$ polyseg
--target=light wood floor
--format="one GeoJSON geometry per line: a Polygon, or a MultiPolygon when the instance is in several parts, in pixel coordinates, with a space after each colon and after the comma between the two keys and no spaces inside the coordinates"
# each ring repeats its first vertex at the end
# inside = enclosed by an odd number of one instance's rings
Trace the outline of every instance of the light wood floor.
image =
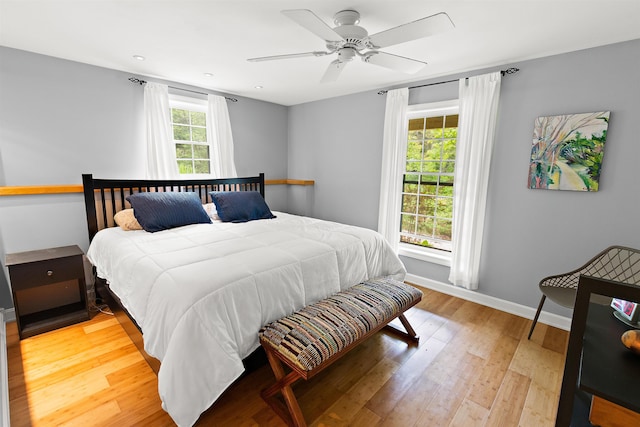
{"type": "MultiPolygon", "coordinates": [[[[407,316],[421,338],[419,347],[411,347],[394,337],[379,333],[309,382],[296,383],[294,389],[309,424],[313,426],[506,426],[554,426],[568,333],[539,323],[530,342],[526,337],[531,321],[430,290],[425,290],[424,301],[409,311],[407,316]]],[[[89,321],[20,341],[14,323],[7,324],[11,426],[174,426],[172,420],[161,408],[157,390],[157,379],[114,318],[103,313],[89,321]]],[[[260,399],[259,390],[273,382],[273,375],[267,365],[238,380],[200,419],[196,426],[284,426],[282,422],[260,399]]]]}

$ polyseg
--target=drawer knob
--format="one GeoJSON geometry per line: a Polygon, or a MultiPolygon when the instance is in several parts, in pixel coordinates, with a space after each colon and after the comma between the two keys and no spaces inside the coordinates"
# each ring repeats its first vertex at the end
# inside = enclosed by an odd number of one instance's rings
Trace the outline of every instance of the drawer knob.
{"type": "Polygon", "coordinates": [[[53,277],[53,272],[52,270],[48,270],[47,272],[47,276],[51,277],[52,275],[53,277]]]}

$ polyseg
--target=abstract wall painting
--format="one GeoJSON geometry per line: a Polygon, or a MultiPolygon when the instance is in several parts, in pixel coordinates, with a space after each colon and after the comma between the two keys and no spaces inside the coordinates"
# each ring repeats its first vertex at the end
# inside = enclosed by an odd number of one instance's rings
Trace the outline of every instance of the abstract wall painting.
{"type": "Polygon", "coordinates": [[[535,120],[529,170],[528,184],[531,189],[570,190],[575,191],[598,191],[600,173],[603,157],[609,119],[610,111],[540,117],[535,120]]]}

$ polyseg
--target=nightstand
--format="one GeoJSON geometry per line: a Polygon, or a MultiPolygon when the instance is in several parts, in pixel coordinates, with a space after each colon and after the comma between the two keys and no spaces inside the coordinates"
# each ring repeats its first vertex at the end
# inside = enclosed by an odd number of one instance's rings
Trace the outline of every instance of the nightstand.
{"type": "Polygon", "coordinates": [[[6,264],[9,270],[12,292],[19,335],[21,339],[89,319],[82,249],[75,245],[48,249],[6,254],[6,264]]]}

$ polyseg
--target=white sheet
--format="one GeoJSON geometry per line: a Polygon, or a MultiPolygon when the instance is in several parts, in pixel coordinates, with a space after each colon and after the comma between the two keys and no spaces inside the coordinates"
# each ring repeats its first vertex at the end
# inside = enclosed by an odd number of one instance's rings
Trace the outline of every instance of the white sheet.
{"type": "Polygon", "coordinates": [[[259,346],[257,333],[261,326],[368,278],[390,275],[399,280],[405,279],[404,266],[380,234],[367,229],[276,212],[277,218],[239,224],[221,223],[191,225],[155,233],[140,231],[124,231],[117,227],[101,230],[92,241],[87,256],[96,267],[98,276],[105,279],[143,331],[145,350],[162,362],[158,377],[159,392],[164,408],[179,426],[192,426],[198,418],[243,371],[242,360],[259,346]]]}

